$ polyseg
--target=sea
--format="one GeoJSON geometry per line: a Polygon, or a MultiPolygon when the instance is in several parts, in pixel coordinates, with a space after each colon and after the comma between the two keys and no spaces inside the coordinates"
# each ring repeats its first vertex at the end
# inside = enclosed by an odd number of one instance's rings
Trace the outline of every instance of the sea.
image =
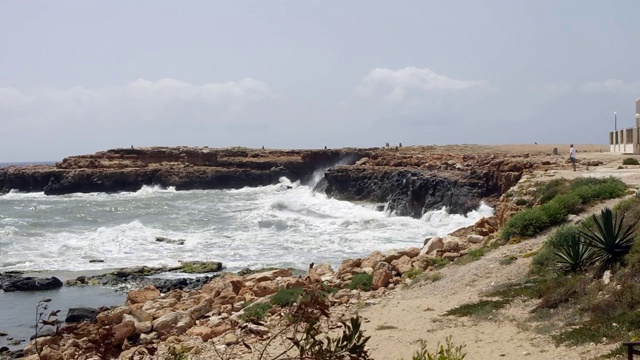
{"type": "MultiPolygon", "coordinates": [[[[373,251],[423,246],[424,238],[435,235],[443,236],[457,229],[474,224],[479,218],[493,215],[493,209],[485,204],[467,214],[450,214],[443,208],[428,212],[419,219],[398,216],[385,209],[385,204],[357,203],[337,200],[313,191],[314,184],[323,176],[320,170],[310,184],[301,184],[282,177],[276,185],[234,190],[211,190],[177,191],[173,188],[146,186],[136,192],[75,194],[48,196],[43,193],[23,193],[14,191],[0,196],[0,272],[15,271],[36,272],[40,276],[56,275],[64,279],[118,268],[144,265],[153,266],[172,266],[188,260],[221,261],[228,272],[247,268],[278,267],[306,269],[310,263],[329,263],[336,269],[345,258],[365,257],[373,251]],[[184,240],[183,244],[157,241],[157,237],[184,240]],[[98,259],[104,262],[89,262],[98,259]]],[[[30,293],[0,293],[0,328],[19,338],[30,334],[36,302],[43,297],[55,298],[50,304],[66,311],[67,307],[120,305],[124,300],[122,296],[107,288],[63,288],[57,291],[30,293]]]]}

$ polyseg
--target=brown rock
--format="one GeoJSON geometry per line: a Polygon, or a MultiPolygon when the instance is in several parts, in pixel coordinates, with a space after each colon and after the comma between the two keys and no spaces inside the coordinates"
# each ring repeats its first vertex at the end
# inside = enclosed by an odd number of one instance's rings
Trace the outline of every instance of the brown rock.
{"type": "Polygon", "coordinates": [[[140,303],[144,303],[150,300],[154,300],[160,296],[160,291],[152,285],[148,285],[141,289],[133,290],[129,291],[127,296],[126,305],[131,305],[140,303]]]}
{"type": "Polygon", "coordinates": [[[162,336],[163,335],[172,333],[175,334],[180,334],[184,333],[187,329],[193,326],[194,322],[189,313],[185,312],[173,312],[165,315],[153,321],[153,330],[162,336]]]}
{"type": "Polygon", "coordinates": [[[245,277],[245,281],[252,281],[258,283],[266,281],[272,281],[280,277],[291,277],[292,273],[286,269],[276,269],[274,270],[252,274],[245,277]]]}
{"type": "Polygon", "coordinates": [[[381,262],[375,267],[373,274],[372,289],[375,290],[379,288],[386,287],[390,282],[393,277],[392,267],[387,263],[381,262]]]}
{"type": "Polygon", "coordinates": [[[217,305],[222,305],[233,304],[238,301],[236,301],[236,295],[233,291],[232,288],[228,287],[230,288],[225,288],[214,300],[214,304],[217,305]]]}
{"type": "Polygon", "coordinates": [[[215,327],[211,327],[210,335],[212,335],[212,337],[217,337],[223,334],[228,331],[233,329],[233,328],[230,324],[224,323],[220,325],[215,327]]]}
{"type": "Polygon", "coordinates": [[[411,262],[411,258],[406,255],[405,255],[400,258],[396,260],[394,260],[391,264],[398,272],[403,273],[411,269],[412,267],[411,262]]]}
{"type": "Polygon", "coordinates": [[[437,236],[433,236],[429,241],[421,250],[419,254],[420,255],[426,255],[431,253],[444,247],[444,243],[443,239],[437,236]]]}
{"type": "Polygon", "coordinates": [[[206,326],[196,326],[194,327],[193,327],[187,331],[187,335],[190,335],[199,337],[205,342],[215,337],[213,332],[212,329],[206,326]]]}
{"type": "Polygon", "coordinates": [[[362,262],[362,259],[345,259],[341,264],[338,270],[338,274],[351,273],[352,268],[357,268],[361,266],[362,262]]]}
{"type": "Polygon", "coordinates": [[[123,343],[126,338],[133,335],[136,331],[135,322],[131,320],[126,320],[121,323],[114,326],[112,330],[115,342],[119,344],[123,343]]]}
{"type": "Polygon", "coordinates": [[[314,266],[314,270],[316,274],[322,278],[323,277],[328,276],[332,276],[334,275],[334,271],[329,263],[323,263],[318,265],[314,266]]]}
{"type": "Polygon", "coordinates": [[[382,261],[386,257],[379,251],[373,251],[368,257],[361,262],[360,267],[363,268],[375,268],[376,265],[382,261]]]}
{"type": "Polygon", "coordinates": [[[258,297],[262,297],[267,296],[273,294],[277,292],[279,287],[277,283],[275,281],[269,280],[270,281],[265,281],[257,283],[252,289],[252,292],[258,297]]]}
{"type": "Polygon", "coordinates": [[[447,252],[443,254],[442,257],[449,260],[454,260],[459,257],[460,257],[460,254],[456,252],[447,252]]]}

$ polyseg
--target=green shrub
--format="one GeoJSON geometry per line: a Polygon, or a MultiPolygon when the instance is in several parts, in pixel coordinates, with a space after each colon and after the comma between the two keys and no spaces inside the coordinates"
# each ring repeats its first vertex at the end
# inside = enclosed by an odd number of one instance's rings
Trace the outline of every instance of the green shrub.
{"type": "Polygon", "coordinates": [[[362,274],[357,274],[353,276],[349,285],[348,284],[348,288],[352,290],[357,289],[359,290],[370,291],[372,285],[373,275],[364,273],[362,274]]]}
{"type": "Polygon", "coordinates": [[[566,214],[573,214],[577,213],[582,210],[583,206],[582,200],[577,194],[573,193],[564,194],[558,195],[546,205],[548,206],[558,206],[563,209],[566,214]]]}
{"type": "Polygon", "coordinates": [[[507,240],[515,236],[532,237],[548,227],[564,222],[568,214],[581,210],[583,205],[599,200],[619,197],[625,194],[626,186],[621,180],[610,177],[605,179],[591,178],[581,178],[573,180],[568,187],[560,181],[550,182],[557,185],[540,188],[547,193],[552,192],[556,193],[553,198],[540,206],[524,210],[514,215],[503,227],[500,238],[507,240]],[[563,194],[557,192],[563,189],[570,192],[563,194]]]}
{"type": "Polygon", "coordinates": [[[464,360],[467,354],[463,350],[466,344],[456,345],[452,342],[451,335],[445,338],[445,344],[437,343],[435,351],[432,353],[427,350],[427,342],[423,340],[420,340],[420,349],[415,352],[411,360],[464,360]]]}
{"type": "Polygon", "coordinates": [[[625,158],[623,161],[623,165],[640,165],[640,162],[635,158],[625,158]]]}
{"type": "Polygon", "coordinates": [[[540,182],[536,183],[537,191],[539,198],[539,202],[542,204],[546,203],[552,199],[558,194],[561,193],[566,192],[567,184],[567,180],[563,179],[554,179],[547,182],[540,182]]]}
{"type": "Polygon", "coordinates": [[[402,274],[402,278],[405,279],[409,279],[413,280],[414,279],[423,273],[424,273],[424,270],[420,268],[412,268],[402,274]]]}
{"type": "Polygon", "coordinates": [[[607,199],[616,198],[624,195],[626,190],[626,184],[618,178],[609,177],[607,178],[579,178],[574,180],[571,184],[571,192],[579,196],[584,204],[588,204],[597,201],[607,199]]]}
{"type": "Polygon", "coordinates": [[[460,317],[467,316],[481,316],[488,315],[504,307],[510,303],[510,300],[506,299],[500,300],[481,300],[475,303],[465,304],[447,311],[444,315],[451,316],[456,316],[460,317]]]}
{"type": "Polygon", "coordinates": [[[503,227],[501,234],[502,239],[509,239],[514,236],[522,236],[529,237],[533,236],[550,225],[549,221],[545,214],[540,207],[533,208],[524,210],[516,214],[511,218],[507,222],[503,227]]]}
{"type": "Polygon", "coordinates": [[[283,307],[287,307],[295,304],[298,299],[303,292],[303,288],[292,288],[290,289],[281,289],[277,292],[271,297],[270,302],[273,305],[277,305],[283,307]]]}
{"type": "Polygon", "coordinates": [[[250,322],[255,321],[261,321],[265,319],[268,313],[272,306],[270,303],[263,302],[255,304],[249,306],[244,309],[244,312],[241,317],[242,320],[250,322]]]}

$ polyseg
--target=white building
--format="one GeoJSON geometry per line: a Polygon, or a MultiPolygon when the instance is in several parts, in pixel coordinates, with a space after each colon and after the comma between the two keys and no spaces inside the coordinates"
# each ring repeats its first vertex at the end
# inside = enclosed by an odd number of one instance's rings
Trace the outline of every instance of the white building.
{"type": "Polygon", "coordinates": [[[640,98],[636,102],[636,109],[635,114],[636,122],[636,126],[633,128],[620,129],[609,133],[610,145],[610,151],[618,153],[640,154],[640,98]]]}

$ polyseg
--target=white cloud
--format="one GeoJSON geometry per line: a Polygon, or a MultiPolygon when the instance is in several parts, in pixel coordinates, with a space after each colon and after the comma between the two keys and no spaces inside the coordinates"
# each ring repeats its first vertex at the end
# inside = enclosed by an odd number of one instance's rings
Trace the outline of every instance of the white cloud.
{"type": "Polygon", "coordinates": [[[552,95],[562,95],[566,94],[570,92],[575,88],[572,84],[563,82],[558,82],[556,83],[552,83],[545,86],[544,86],[542,90],[546,93],[552,95]]]}
{"type": "Polygon", "coordinates": [[[607,92],[611,93],[626,92],[634,92],[636,93],[640,92],[640,82],[635,82],[629,83],[622,80],[610,78],[602,81],[587,82],[580,84],[579,89],[585,92],[607,92]]]}
{"type": "Polygon", "coordinates": [[[268,85],[255,79],[247,78],[237,81],[215,83],[195,84],[168,78],[153,81],[140,79],[124,85],[95,88],[88,88],[77,86],[66,89],[49,88],[28,92],[22,92],[14,88],[0,88],[0,114],[4,114],[6,118],[19,118],[40,125],[56,122],[69,125],[80,122],[89,122],[102,120],[112,122],[159,122],[177,120],[167,118],[167,114],[181,114],[181,122],[209,120],[221,121],[230,120],[248,110],[251,104],[274,96],[268,85]]]}
{"type": "Polygon", "coordinates": [[[357,94],[363,96],[382,95],[391,101],[402,101],[414,96],[424,96],[430,93],[454,92],[486,87],[486,83],[483,81],[454,79],[437,73],[428,68],[407,67],[402,69],[394,70],[382,68],[376,68],[369,72],[363,79],[356,89],[357,94]]]}

